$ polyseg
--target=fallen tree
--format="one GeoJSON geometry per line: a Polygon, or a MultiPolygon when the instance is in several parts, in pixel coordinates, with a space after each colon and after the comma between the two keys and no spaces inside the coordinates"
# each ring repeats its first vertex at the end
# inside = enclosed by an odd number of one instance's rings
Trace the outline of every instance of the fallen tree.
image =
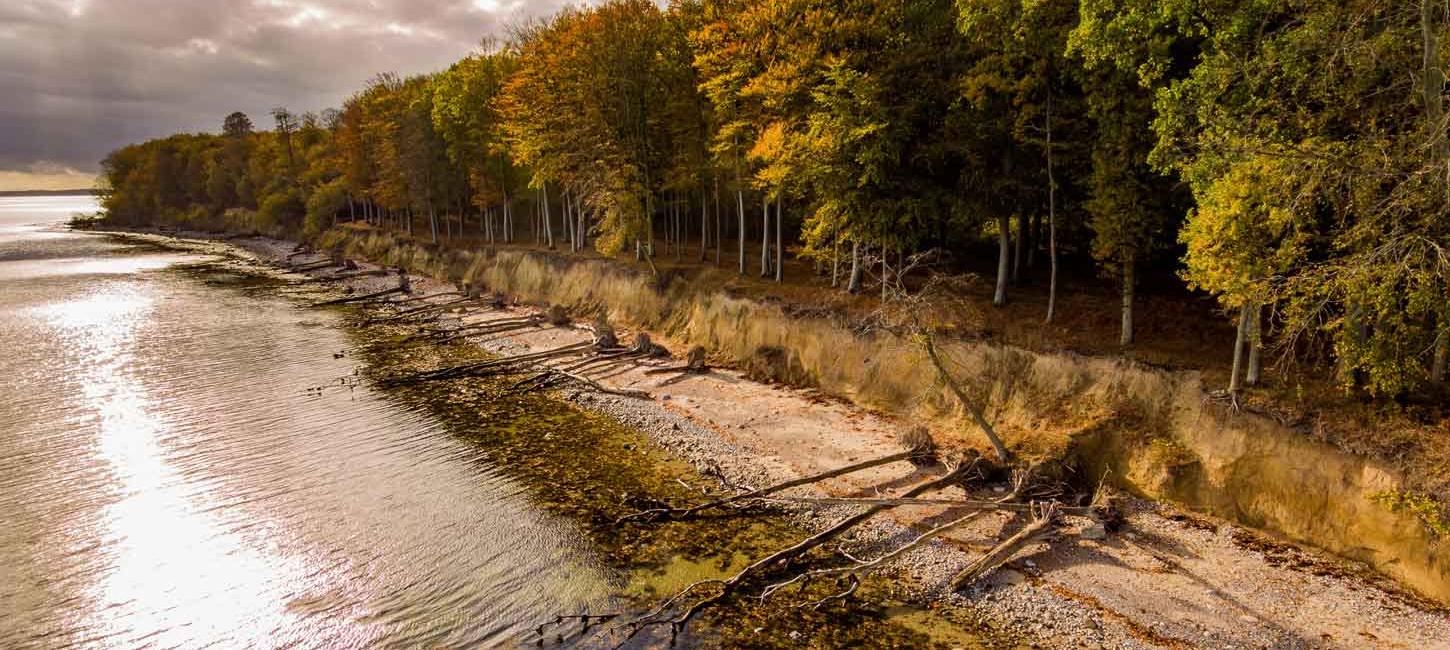
{"type": "Polygon", "coordinates": [[[690,516],[706,510],[719,508],[744,501],[761,499],[788,489],[815,483],[895,462],[909,461],[919,466],[935,462],[936,445],[922,428],[918,434],[903,441],[909,446],[905,450],[807,476],[793,479],[758,489],[693,506],[678,508],[662,508],[646,510],[630,514],[618,519],[620,523],[636,520],[655,520],[690,516]]]}

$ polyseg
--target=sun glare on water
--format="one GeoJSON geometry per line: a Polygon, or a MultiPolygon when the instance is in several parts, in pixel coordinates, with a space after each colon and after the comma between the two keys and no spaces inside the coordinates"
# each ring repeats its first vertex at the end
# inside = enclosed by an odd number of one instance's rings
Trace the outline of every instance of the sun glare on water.
{"type": "Polygon", "coordinates": [[[145,641],[164,647],[190,644],[199,639],[227,640],[245,647],[271,646],[270,633],[290,628],[285,595],[274,592],[285,584],[286,560],[251,546],[205,510],[213,504],[197,503],[185,479],[169,464],[163,442],[168,431],[164,407],[149,395],[136,365],[135,332],[145,324],[153,302],[137,289],[103,290],[89,297],[39,308],[48,321],[71,341],[75,353],[85,358],[84,395],[96,417],[98,455],[114,475],[119,497],[108,509],[102,543],[113,558],[105,575],[98,577],[95,598],[105,606],[87,613],[83,626],[100,634],[114,647],[128,647],[140,639],[127,638],[139,631],[157,632],[145,641]]]}

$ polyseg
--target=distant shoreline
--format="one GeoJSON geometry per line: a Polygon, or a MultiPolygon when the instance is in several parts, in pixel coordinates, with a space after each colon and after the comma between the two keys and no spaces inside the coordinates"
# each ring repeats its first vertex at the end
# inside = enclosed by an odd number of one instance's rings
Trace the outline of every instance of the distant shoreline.
{"type": "Polygon", "coordinates": [[[91,189],[63,189],[61,190],[0,190],[0,197],[34,197],[57,196],[87,196],[96,195],[98,191],[91,189]]]}

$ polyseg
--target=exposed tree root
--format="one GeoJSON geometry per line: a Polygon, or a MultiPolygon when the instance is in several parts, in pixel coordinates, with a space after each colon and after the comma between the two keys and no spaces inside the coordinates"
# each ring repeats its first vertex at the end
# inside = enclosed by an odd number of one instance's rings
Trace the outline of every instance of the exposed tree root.
{"type": "Polygon", "coordinates": [[[648,370],[646,374],[682,373],[687,374],[704,374],[711,371],[706,362],[706,352],[702,346],[695,346],[689,350],[686,364],[648,370]]]}

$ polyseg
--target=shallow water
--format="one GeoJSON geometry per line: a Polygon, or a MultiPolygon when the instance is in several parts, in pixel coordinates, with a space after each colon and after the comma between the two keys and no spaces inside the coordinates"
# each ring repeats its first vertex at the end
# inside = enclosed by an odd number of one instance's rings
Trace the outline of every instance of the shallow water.
{"type": "Polygon", "coordinates": [[[533,505],[524,487],[489,464],[486,448],[453,435],[430,416],[358,386],[337,384],[357,369],[351,357],[333,358],[351,345],[337,315],[299,308],[297,303],[168,266],[200,258],[133,248],[101,236],[62,232],[45,225],[86,207],[75,199],[0,199],[0,450],[0,647],[232,647],[490,645],[513,639],[534,621],[602,599],[610,579],[573,522],[533,505]]]}

